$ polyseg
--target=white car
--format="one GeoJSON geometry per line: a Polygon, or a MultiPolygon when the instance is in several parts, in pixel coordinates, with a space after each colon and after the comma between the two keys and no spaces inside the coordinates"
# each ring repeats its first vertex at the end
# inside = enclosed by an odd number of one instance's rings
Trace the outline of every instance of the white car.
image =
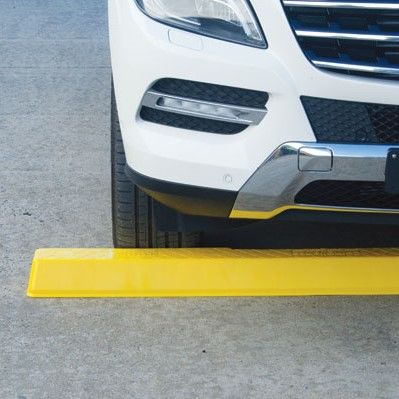
{"type": "Polygon", "coordinates": [[[238,225],[260,219],[304,219],[398,223],[399,213],[399,0],[360,0],[109,0],[109,27],[113,77],[112,110],[113,226],[115,247],[192,247],[200,245],[201,231],[238,225]]]}

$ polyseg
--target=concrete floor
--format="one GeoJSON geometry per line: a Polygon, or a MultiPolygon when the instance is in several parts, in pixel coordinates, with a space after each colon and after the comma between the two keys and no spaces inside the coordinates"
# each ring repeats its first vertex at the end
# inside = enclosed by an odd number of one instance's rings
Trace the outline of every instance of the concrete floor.
{"type": "MultiPolygon", "coordinates": [[[[0,398],[30,399],[37,398],[371,398],[399,398],[399,299],[395,297],[375,298],[317,298],[78,300],[32,300],[25,297],[31,258],[35,248],[53,246],[111,246],[110,211],[109,134],[108,129],[110,72],[108,55],[105,0],[0,0],[0,333],[0,398]]],[[[348,227],[325,226],[325,242],[332,242],[338,236],[354,237],[348,227]]],[[[397,234],[398,230],[373,230],[356,227],[357,231],[368,231],[367,239],[377,238],[384,234],[397,234]]],[[[286,233],[289,242],[298,243],[297,234],[286,233]]]]}

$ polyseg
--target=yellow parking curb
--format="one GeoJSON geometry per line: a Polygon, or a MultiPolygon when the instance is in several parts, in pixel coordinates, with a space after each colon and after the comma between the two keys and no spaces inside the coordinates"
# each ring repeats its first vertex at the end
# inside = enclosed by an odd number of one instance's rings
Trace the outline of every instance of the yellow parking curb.
{"type": "Polygon", "coordinates": [[[399,294],[399,249],[319,250],[242,250],[220,249],[43,249],[36,251],[33,261],[27,294],[31,297],[180,297],[203,296],[280,296],[325,295],[386,295],[399,294]]]}

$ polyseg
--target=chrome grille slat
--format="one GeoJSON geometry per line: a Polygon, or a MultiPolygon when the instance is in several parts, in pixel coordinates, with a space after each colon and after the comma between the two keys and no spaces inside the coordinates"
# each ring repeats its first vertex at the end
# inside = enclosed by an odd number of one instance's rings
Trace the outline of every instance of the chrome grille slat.
{"type": "Polygon", "coordinates": [[[295,7],[314,7],[321,8],[319,7],[330,8],[335,8],[358,9],[383,10],[399,10],[399,3],[395,2],[374,3],[364,2],[347,2],[329,1],[325,1],[287,0],[283,0],[284,6],[295,7]]]}
{"type": "Polygon", "coordinates": [[[288,19],[302,49],[307,57],[315,66],[339,73],[394,79],[399,79],[399,1],[369,2],[363,0],[351,1],[282,0],[288,19]]]}
{"type": "Polygon", "coordinates": [[[334,62],[330,62],[318,60],[311,61],[317,66],[322,68],[347,70],[350,69],[354,71],[377,74],[382,74],[395,76],[399,76],[399,68],[391,68],[379,66],[368,65],[354,64],[350,64],[334,62]]]}
{"type": "Polygon", "coordinates": [[[399,42],[399,34],[395,35],[377,34],[366,33],[346,32],[322,31],[315,30],[311,30],[295,29],[296,34],[301,37],[326,38],[338,39],[357,40],[362,40],[388,42],[399,42]]]}

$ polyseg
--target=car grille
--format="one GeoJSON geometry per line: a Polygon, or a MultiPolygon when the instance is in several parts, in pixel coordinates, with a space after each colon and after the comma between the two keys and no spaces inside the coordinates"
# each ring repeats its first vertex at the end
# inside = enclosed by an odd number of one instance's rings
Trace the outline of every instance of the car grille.
{"type": "Polygon", "coordinates": [[[380,78],[399,79],[399,1],[372,1],[368,0],[340,1],[283,0],[286,14],[301,47],[307,57],[315,66],[336,72],[352,75],[362,75],[380,78]]]}
{"type": "Polygon", "coordinates": [[[356,208],[381,209],[389,209],[394,210],[399,209],[399,195],[390,194],[385,192],[385,182],[347,181],[319,180],[311,183],[306,186],[296,195],[295,202],[300,204],[330,206],[356,208]]]}
{"type": "Polygon", "coordinates": [[[399,143],[399,106],[393,105],[354,102],[308,97],[303,96],[301,99],[317,140],[323,142],[362,144],[395,144],[399,143]]]}
{"type": "MultiPolygon", "coordinates": [[[[150,89],[159,93],[195,100],[207,102],[218,103],[222,105],[232,105],[264,110],[268,99],[268,93],[252,90],[198,82],[168,78],[156,81],[150,89]]],[[[235,134],[241,132],[246,129],[249,125],[215,120],[194,116],[190,116],[142,106],[140,113],[141,119],[150,122],[173,127],[204,132],[223,134],[235,134]]]]}

